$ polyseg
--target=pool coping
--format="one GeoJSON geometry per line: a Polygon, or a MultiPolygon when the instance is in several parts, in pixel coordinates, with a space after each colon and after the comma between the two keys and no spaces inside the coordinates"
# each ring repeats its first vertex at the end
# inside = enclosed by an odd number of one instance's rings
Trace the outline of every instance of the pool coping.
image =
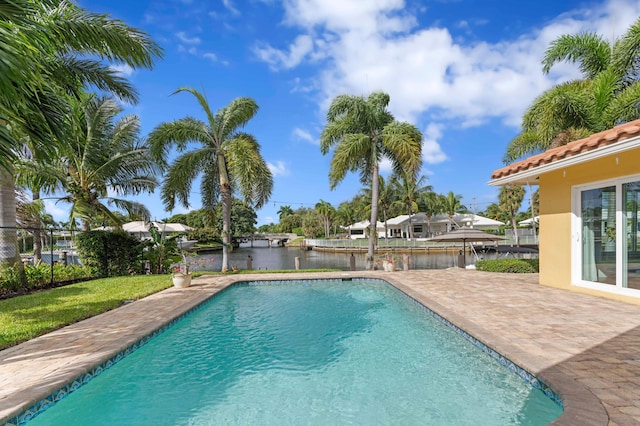
{"type": "Polygon", "coordinates": [[[526,364],[527,356],[499,337],[482,329],[475,323],[448,310],[433,300],[425,300],[425,296],[415,292],[410,286],[403,284],[401,273],[360,272],[348,273],[283,274],[243,275],[203,278],[194,281],[194,285],[188,289],[169,289],[98,316],[72,325],[0,352],[0,364],[28,349],[36,341],[44,339],[56,339],[64,336],[64,331],[75,326],[93,328],[100,324],[104,326],[106,318],[133,309],[144,311],[144,305],[157,305],[165,297],[173,298],[191,295],[176,307],[174,306],[164,318],[154,317],[155,324],[134,327],[136,336],[123,340],[129,344],[100,353],[96,356],[85,356],[84,361],[76,365],[65,364],[63,374],[47,377],[47,383],[28,389],[17,399],[22,401],[10,409],[0,409],[0,424],[9,424],[30,409],[43,408],[52,402],[47,402],[48,397],[64,397],[67,393],[57,393],[65,386],[79,386],[78,381],[91,380],[93,370],[122,353],[133,349],[134,345],[141,346],[154,335],[163,330],[177,320],[225,289],[236,283],[281,280],[304,280],[356,278],[381,280],[392,285],[428,310],[452,324],[530,373],[549,386],[561,397],[564,407],[564,413],[552,424],[606,424],[609,418],[599,399],[584,386],[560,371],[537,371],[526,364]]]}

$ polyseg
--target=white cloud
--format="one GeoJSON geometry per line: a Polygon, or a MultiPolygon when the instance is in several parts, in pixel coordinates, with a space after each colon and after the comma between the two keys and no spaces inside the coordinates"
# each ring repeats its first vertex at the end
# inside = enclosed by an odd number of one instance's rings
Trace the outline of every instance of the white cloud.
{"type": "Polygon", "coordinates": [[[204,58],[208,59],[213,62],[216,62],[217,60],[218,59],[216,54],[211,52],[207,52],[202,55],[204,58]]]}
{"type": "Polygon", "coordinates": [[[391,161],[385,157],[383,157],[379,164],[379,169],[380,173],[387,174],[392,173],[393,169],[391,161]]]}
{"type": "Polygon", "coordinates": [[[317,89],[317,85],[315,81],[311,80],[303,81],[301,78],[297,77],[293,79],[291,93],[309,93],[317,89]]]}
{"type": "Polygon", "coordinates": [[[234,6],[231,0],[222,0],[224,7],[232,13],[236,15],[239,15],[240,13],[234,6]]]}
{"type": "Polygon", "coordinates": [[[423,133],[424,140],[423,138],[422,156],[425,163],[432,164],[436,164],[447,160],[448,158],[441,148],[437,140],[441,138],[442,136],[441,126],[436,124],[430,123],[423,133]]]}
{"type": "Polygon", "coordinates": [[[192,44],[197,45],[201,43],[201,39],[198,37],[188,37],[185,32],[180,31],[182,32],[178,32],[175,34],[177,38],[181,41],[186,44],[192,44]]]}
{"type": "Polygon", "coordinates": [[[268,162],[267,165],[269,169],[274,177],[279,176],[286,176],[290,174],[290,172],[283,161],[276,161],[276,163],[275,164],[268,162]]]}
{"type": "Polygon", "coordinates": [[[297,127],[293,129],[292,134],[295,139],[302,140],[315,145],[318,145],[319,143],[309,132],[303,129],[297,127]]]}
{"type": "MultiPolygon", "coordinates": [[[[562,34],[592,31],[608,37],[621,35],[640,14],[640,2],[633,0],[612,0],[562,14],[542,27],[530,31],[513,40],[467,44],[454,39],[447,27],[418,28],[416,16],[411,15],[403,0],[381,0],[365,2],[358,0],[288,0],[284,2],[285,12],[284,24],[302,30],[286,49],[280,50],[268,45],[255,49],[256,55],[273,69],[291,69],[306,61],[317,61],[320,65],[317,80],[323,108],[327,108],[333,98],[341,93],[366,94],[376,90],[383,90],[391,95],[390,109],[399,120],[435,119],[441,122],[452,121],[461,126],[476,126],[496,118],[513,127],[519,127],[522,113],[536,96],[558,82],[578,77],[579,73],[574,65],[558,64],[547,77],[542,74],[540,60],[550,42],[562,34]]],[[[438,147],[431,141],[427,151],[438,153],[438,147]]]]}
{"type": "Polygon", "coordinates": [[[45,207],[46,211],[57,221],[67,221],[69,217],[69,209],[61,208],[60,205],[56,203],[52,200],[43,200],[45,207]]]}
{"type": "Polygon", "coordinates": [[[127,64],[119,64],[115,65],[111,65],[109,68],[122,76],[127,77],[131,76],[133,74],[134,70],[132,67],[127,64]]]}
{"type": "Polygon", "coordinates": [[[254,49],[255,54],[262,60],[268,63],[272,69],[290,69],[300,64],[303,60],[313,49],[313,43],[312,38],[308,35],[299,35],[289,47],[288,52],[281,51],[272,47],[268,44],[264,44],[255,48],[254,49]]]}

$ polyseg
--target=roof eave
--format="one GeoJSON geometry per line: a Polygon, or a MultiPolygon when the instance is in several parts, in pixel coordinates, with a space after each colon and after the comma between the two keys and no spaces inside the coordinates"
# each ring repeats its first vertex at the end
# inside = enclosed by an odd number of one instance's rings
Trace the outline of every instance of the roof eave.
{"type": "Polygon", "coordinates": [[[526,185],[537,185],[539,180],[540,175],[568,167],[599,159],[608,156],[617,154],[640,147],[640,136],[635,136],[606,146],[558,160],[505,176],[488,181],[488,185],[493,186],[502,186],[507,184],[526,185]]]}

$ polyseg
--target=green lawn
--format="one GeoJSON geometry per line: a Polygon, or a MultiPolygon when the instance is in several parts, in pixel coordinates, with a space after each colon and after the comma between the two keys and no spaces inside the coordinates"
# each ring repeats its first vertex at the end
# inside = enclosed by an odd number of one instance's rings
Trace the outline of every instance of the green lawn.
{"type": "Polygon", "coordinates": [[[164,289],[172,285],[170,277],[166,275],[146,275],[143,276],[120,277],[88,281],[0,301],[0,350],[9,347],[70,324],[115,308],[123,304],[127,300],[136,300],[164,289]]]}
{"type": "MultiPolygon", "coordinates": [[[[28,340],[65,326],[121,306],[127,300],[136,300],[172,286],[170,275],[141,275],[143,276],[120,277],[88,281],[0,301],[0,350],[28,340]]],[[[226,273],[195,272],[194,276],[209,274],[272,273],[318,272],[335,271],[330,269],[300,270],[259,270],[230,272],[226,273]]]]}

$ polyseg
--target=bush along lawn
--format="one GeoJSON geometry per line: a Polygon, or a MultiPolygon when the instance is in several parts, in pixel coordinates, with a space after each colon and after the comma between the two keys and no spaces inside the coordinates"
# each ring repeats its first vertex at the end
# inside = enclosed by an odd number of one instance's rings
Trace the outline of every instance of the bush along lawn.
{"type": "Polygon", "coordinates": [[[77,265],[65,265],[55,264],[53,268],[53,278],[51,266],[45,263],[41,263],[37,265],[27,264],[23,266],[24,275],[22,275],[20,269],[16,266],[0,267],[0,297],[12,296],[12,295],[31,292],[37,290],[59,286],[63,283],[68,283],[76,281],[89,279],[93,276],[88,268],[77,265]]]}
{"type": "Polygon", "coordinates": [[[169,275],[146,275],[108,278],[82,282],[3,300],[0,300],[0,350],[47,333],[62,327],[116,308],[128,300],[136,300],[172,286],[169,275]]]}
{"type": "Polygon", "coordinates": [[[489,272],[516,273],[535,273],[539,272],[539,259],[497,259],[493,260],[480,260],[476,262],[476,269],[479,270],[489,272]]]}

